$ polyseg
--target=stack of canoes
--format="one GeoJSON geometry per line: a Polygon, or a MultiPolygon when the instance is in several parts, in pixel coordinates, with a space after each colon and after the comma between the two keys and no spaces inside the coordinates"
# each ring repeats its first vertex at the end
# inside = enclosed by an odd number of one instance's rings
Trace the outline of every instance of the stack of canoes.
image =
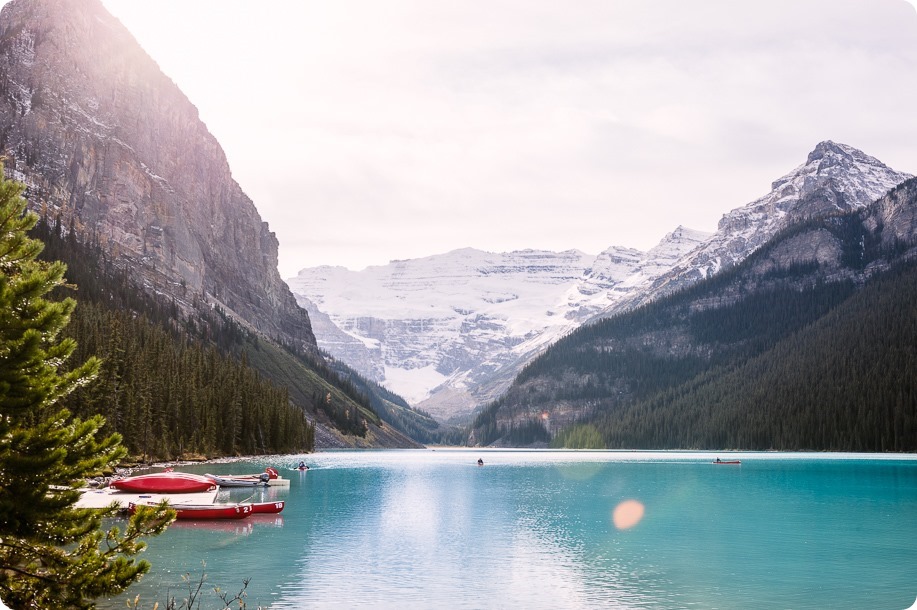
{"type": "MultiPolygon", "coordinates": [[[[222,481],[229,480],[229,486],[245,486],[264,485],[271,475],[269,471],[261,475],[249,475],[222,477],[211,475],[204,476],[170,471],[122,478],[112,481],[110,486],[120,491],[145,494],[175,494],[204,492],[216,490],[218,485],[223,485],[222,481]]],[[[177,512],[177,519],[184,520],[221,519],[242,519],[254,514],[276,514],[282,511],[285,503],[281,501],[254,503],[250,502],[215,504],[197,504],[177,502],[170,500],[170,506],[177,512]]],[[[138,504],[131,501],[128,505],[129,512],[133,513],[138,504]]],[[[148,501],[144,505],[156,505],[156,502],[148,501]]]]}
{"type": "Polygon", "coordinates": [[[280,477],[275,469],[269,467],[264,473],[245,475],[215,475],[211,474],[201,475],[169,471],[165,472],[127,477],[111,481],[110,486],[121,491],[148,493],[191,493],[214,490],[217,486],[224,487],[246,487],[265,486],[273,484],[288,484],[287,480],[280,477]]]}

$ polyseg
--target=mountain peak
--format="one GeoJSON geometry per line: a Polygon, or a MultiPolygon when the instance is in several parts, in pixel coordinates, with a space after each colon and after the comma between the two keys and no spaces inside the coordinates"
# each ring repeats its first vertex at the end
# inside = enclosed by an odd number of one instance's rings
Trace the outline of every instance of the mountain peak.
{"type": "Polygon", "coordinates": [[[830,140],[819,142],[807,158],[807,164],[813,163],[823,158],[827,155],[834,154],[844,156],[852,156],[856,153],[862,154],[862,152],[854,148],[847,145],[834,142],[830,140]]]}
{"type": "Polygon", "coordinates": [[[858,149],[848,145],[834,142],[830,140],[827,140],[819,143],[811,153],[807,156],[806,166],[818,165],[820,167],[824,165],[832,166],[841,161],[884,168],[888,167],[875,158],[868,155],[858,149]],[[832,163],[825,163],[826,160],[835,161],[832,163]]]}
{"type": "MultiPolygon", "coordinates": [[[[827,140],[819,143],[808,156],[805,163],[772,183],[772,192],[749,205],[759,207],[777,201],[783,212],[798,211],[789,209],[801,201],[807,201],[813,193],[833,191],[839,200],[837,208],[843,211],[865,206],[885,194],[889,189],[910,177],[908,174],[895,171],[877,159],[851,146],[827,140]]],[[[801,210],[804,214],[812,215],[813,210],[801,210]]],[[[742,209],[727,214],[725,218],[742,209]]]]}
{"type": "Polygon", "coordinates": [[[713,233],[698,230],[682,225],[681,224],[663,238],[663,242],[668,241],[685,239],[701,241],[710,237],[713,233]]]}
{"type": "MultiPolygon", "coordinates": [[[[673,269],[656,279],[651,287],[616,301],[607,313],[617,313],[662,296],[714,274],[725,267],[737,264],[783,229],[802,219],[819,217],[864,208],[886,194],[892,188],[910,178],[909,174],[895,171],[876,159],[851,146],[824,140],[816,146],[804,164],[772,183],[772,191],[758,199],[725,214],[720,221],[716,232],[708,238],[698,234],[698,246],[676,263],[673,269]]],[[[683,230],[679,227],[672,236],[683,230]]]]}

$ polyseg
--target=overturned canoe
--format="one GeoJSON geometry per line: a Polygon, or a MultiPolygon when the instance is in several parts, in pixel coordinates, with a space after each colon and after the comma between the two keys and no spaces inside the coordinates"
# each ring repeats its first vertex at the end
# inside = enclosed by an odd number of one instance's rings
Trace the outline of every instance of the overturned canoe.
{"type": "Polygon", "coordinates": [[[216,484],[209,478],[191,473],[169,472],[158,473],[134,476],[115,480],[110,483],[110,487],[127,492],[154,493],[192,493],[210,491],[216,488],[216,484]]]}

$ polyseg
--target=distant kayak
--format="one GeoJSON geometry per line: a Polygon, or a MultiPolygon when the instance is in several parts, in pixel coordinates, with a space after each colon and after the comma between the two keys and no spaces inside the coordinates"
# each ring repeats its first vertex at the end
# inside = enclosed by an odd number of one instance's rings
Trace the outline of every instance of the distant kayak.
{"type": "Polygon", "coordinates": [[[717,459],[712,463],[714,464],[725,465],[737,465],[741,464],[741,460],[723,460],[717,459]]]}

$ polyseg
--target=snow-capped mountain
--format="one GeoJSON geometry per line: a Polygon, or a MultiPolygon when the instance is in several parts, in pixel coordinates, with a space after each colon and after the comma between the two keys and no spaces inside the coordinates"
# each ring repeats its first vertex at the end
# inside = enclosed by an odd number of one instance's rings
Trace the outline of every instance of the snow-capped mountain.
{"type": "Polygon", "coordinates": [[[394,262],[357,272],[338,267],[305,268],[288,282],[301,305],[309,311],[320,348],[442,419],[469,412],[478,404],[497,397],[533,354],[628,294],[630,284],[656,277],[704,240],[708,235],[680,227],[649,252],[613,247],[596,256],[573,250],[559,253],[529,250],[501,254],[465,249],[420,259],[394,262]]]}
{"type": "Polygon", "coordinates": [[[617,313],[658,298],[713,274],[724,268],[740,262],[783,229],[801,220],[860,209],[874,202],[912,176],[891,169],[873,157],[847,145],[826,141],[818,144],[802,165],[772,183],[772,190],[766,195],[723,216],[715,233],[700,247],[692,251],[650,282],[645,282],[630,294],[612,304],[605,314],[617,313]]]}
{"type": "Polygon", "coordinates": [[[398,261],[357,272],[337,267],[306,268],[288,282],[300,304],[308,310],[321,348],[441,419],[468,413],[475,407],[499,396],[521,369],[539,351],[569,331],[597,317],[623,311],[709,276],[742,260],[784,228],[801,219],[864,207],[910,177],[851,147],[828,141],[820,143],[801,166],[774,182],[770,193],[723,216],[714,234],[679,227],[648,252],[614,246],[594,257],[575,250],[559,253],[530,250],[498,254],[466,249],[415,260],[398,261]]]}

